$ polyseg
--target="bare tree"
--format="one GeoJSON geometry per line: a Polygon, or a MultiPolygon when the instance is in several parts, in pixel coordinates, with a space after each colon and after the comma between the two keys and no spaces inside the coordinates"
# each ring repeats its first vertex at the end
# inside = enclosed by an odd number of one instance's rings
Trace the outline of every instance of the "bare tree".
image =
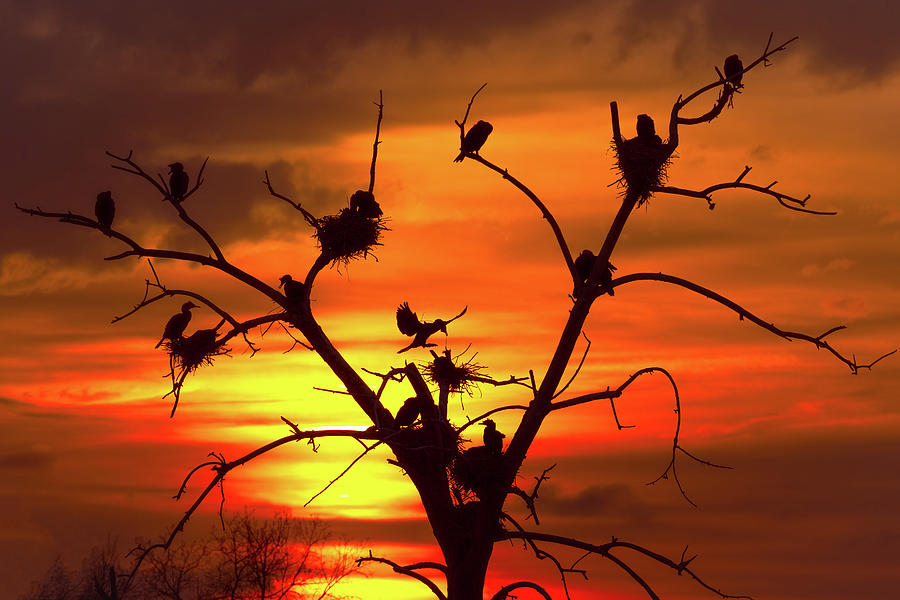
{"type": "Polygon", "coordinates": [[[268,519],[258,518],[246,510],[223,518],[221,529],[216,526],[207,538],[187,541],[184,537],[172,543],[167,551],[147,555],[139,570],[129,577],[132,567],[130,559],[122,556],[113,542],[94,549],[78,573],[70,573],[58,558],[45,575],[22,600],[127,600],[131,598],[153,598],[161,600],[335,600],[334,586],[358,568],[346,546],[338,543],[334,549],[328,546],[337,541],[326,524],[317,519],[301,520],[281,512],[268,519]]]}
{"type": "MultiPolygon", "coordinates": [[[[404,362],[366,369],[352,367],[319,324],[309,302],[319,275],[329,265],[338,267],[367,256],[380,242],[385,223],[373,194],[384,102],[379,97],[368,189],[358,191],[337,215],[316,216],[300,203],[278,192],[266,172],[265,184],[270,195],[295,207],[317,241],[320,252],[305,274],[295,280],[288,274],[280,280],[285,292],[234,265],[206,228],[189,216],[190,201],[202,186],[205,160],[190,190],[175,195],[161,174],[155,177],[137,163],[132,153],[112,154],[113,168],[143,179],[209,247],[205,254],[149,247],[106,223],[72,212],[48,212],[38,208],[18,208],[26,213],[96,230],[122,243],[126,249],[106,260],[131,258],[166,259],[200,265],[240,282],[260,295],[260,314],[239,319],[223,303],[193,290],[167,288],[152,265],[143,299],[115,322],[165,298],[180,297],[188,304],[198,303],[220,316],[219,327],[185,336],[176,326],[163,344],[170,357],[174,415],[187,375],[225,352],[239,338],[255,353],[259,342],[248,336],[258,328],[280,327],[293,338],[293,346],[315,351],[342,383],[347,400],[357,403],[370,428],[304,430],[284,416],[289,433],[230,462],[216,452],[187,475],[176,497],[184,497],[188,481],[207,468],[213,475],[163,542],[141,548],[140,560],[159,548],[169,548],[198,507],[234,469],[291,442],[305,440],[314,446],[329,437],[353,438],[363,447],[345,473],[376,447],[387,446],[393,454],[392,461],[415,486],[444,561],[401,565],[385,557],[371,555],[360,558],[359,563],[379,563],[423,583],[439,600],[469,600],[484,598],[485,575],[496,543],[517,539],[538,558],[556,565],[568,598],[567,575],[586,573],[577,560],[566,564],[547,548],[566,548],[611,561],[654,599],[658,595],[632,562],[640,556],[694,579],[699,586],[723,598],[737,598],[704,581],[693,568],[691,556],[667,557],[653,550],[615,537],[603,543],[565,537],[525,527],[511,512],[521,502],[525,516],[539,525],[537,505],[540,485],[550,477],[545,468],[529,491],[516,485],[516,478],[548,414],[595,401],[609,402],[618,428],[615,402],[638,377],[659,372],[671,382],[677,421],[668,461],[659,479],[672,479],[687,500],[677,472],[678,458],[687,458],[709,466],[720,466],[691,454],[680,441],[681,401],[673,374],[661,366],[646,366],[619,383],[588,394],[569,396],[565,393],[587,359],[587,349],[572,370],[568,368],[594,302],[620,287],[639,281],[656,281],[680,287],[711,300],[748,321],[784,339],[803,341],[828,352],[854,372],[870,368],[885,356],[864,364],[833,346],[828,339],[840,326],[816,335],[779,328],[731,299],[686,279],[663,273],[628,273],[614,278],[611,257],[633,209],[657,195],[679,195],[700,199],[714,209],[713,195],[726,190],[743,190],[777,202],[786,209],[814,215],[835,214],[807,208],[808,196],[802,198],[779,191],[775,181],[767,185],[747,182],[750,167],[744,167],[732,181],[714,183],[700,190],[667,185],[666,169],[675,157],[681,127],[710,122],[722,115],[753,70],[787,48],[796,38],[775,45],[770,36],[761,54],[745,65],[731,56],[712,81],[673,102],[664,141],[656,132],[652,118],[638,115],[636,137],[623,135],[616,102],[611,103],[612,146],[617,157],[621,205],[604,237],[574,258],[562,229],[545,203],[519,179],[479,153],[493,127],[481,120],[467,131],[466,125],[479,89],[470,99],[459,127],[461,161],[468,159],[498,173],[534,204],[550,227],[572,282],[572,305],[549,364],[539,371],[501,379],[491,378],[474,359],[432,352],[424,363],[404,362]],[[521,389],[521,404],[499,406],[462,423],[449,413],[447,397],[479,385],[513,385],[521,389]],[[387,386],[408,386],[411,398],[397,422],[381,401],[387,386]],[[521,411],[521,417],[504,450],[504,437],[488,417],[504,411],[521,411]],[[475,424],[485,425],[484,445],[467,445],[464,438],[475,424]],[[693,117],[684,114],[708,93],[716,96],[711,108],[693,117]]],[[[408,349],[427,348],[427,336],[446,330],[447,321],[421,322],[407,305],[400,308],[397,321],[403,333],[417,337],[408,349]]],[[[537,581],[514,581],[491,593],[492,600],[510,597],[518,589],[529,589],[549,599],[547,589],[537,581]]],[[[235,561],[227,564],[234,571],[253,568],[263,581],[269,568],[235,561]]]]}

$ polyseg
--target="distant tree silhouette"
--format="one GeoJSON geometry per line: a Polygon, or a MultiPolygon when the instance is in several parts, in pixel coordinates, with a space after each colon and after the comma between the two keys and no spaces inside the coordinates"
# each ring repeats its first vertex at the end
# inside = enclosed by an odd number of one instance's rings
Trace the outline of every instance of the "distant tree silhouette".
{"type": "MultiPolygon", "coordinates": [[[[177,196],[139,166],[130,153],[124,156],[107,153],[114,161],[113,167],[142,178],[170,203],[177,216],[208,244],[208,254],[147,247],[119,230],[107,229],[105,233],[123,243],[126,249],[107,260],[128,258],[167,259],[201,265],[226,275],[260,294],[260,315],[240,320],[211,299],[194,291],[167,288],[154,271],[143,299],[119,320],[165,298],[180,296],[198,302],[228,325],[212,346],[221,352],[239,336],[253,353],[258,347],[247,335],[258,327],[281,326],[298,345],[315,351],[343,385],[348,400],[357,403],[370,428],[305,430],[283,416],[289,433],[230,462],[217,453],[188,473],[177,497],[185,496],[188,481],[207,468],[212,477],[163,542],[140,548],[139,561],[158,561],[156,550],[171,547],[191,515],[232,470],[298,439],[317,443],[330,437],[355,438],[366,447],[345,472],[375,447],[387,446],[393,454],[392,463],[415,486],[444,561],[404,565],[370,554],[358,562],[383,564],[424,584],[439,600],[472,600],[485,598],[485,577],[496,543],[522,539],[526,549],[556,565],[568,598],[567,575],[585,573],[578,561],[566,565],[548,547],[569,548],[610,561],[654,599],[659,597],[632,561],[640,556],[691,578],[715,596],[735,598],[700,579],[689,556],[669,558],[650,549],[618,538],[596,543],[525,528],[511,513],[516,497],[523,502],[525,514],[538,526],[537,502],[539,487],[549,476],[546,468],[529,491],[515,484],[527,454],[549,414],[594,401],[610,402],[617,427],[622,428],[615,411],[615,402],[636,379],[655,372],[666,377],[673,390],[677,419],[669,460],[658,480],[671,479],[689,502],[676,471],[679,457],[719,467],[686,451],[680,439],[681,401],[673,376],[665,368],[653,366],[640,369],[618,385],[583,395],[564,396],[586,359],[590,341],[575,369],[568,369],[592,305],[618,287],[641,281],[655,281],[677,286],[714,301],[748,321],[784,339],[804,341],[831,354],[854,373],[871,367],[885,356],[864,365],[832,346],[827,338],[841,326],[816,336],[781,329],[718,293],[683,278],[658,272],[632,273],[612,278],[611,256],[633,209],[658,195],[679,195],[703,200],[713,210],[713,195],[725,190],[743,190],[773,199],[787,209],[814,215],[836,214],[807,209],[808,196],[799,199],[769,186],[745,182],[748,166],[735,179],[696,190],[668,185],[666,170],[679,143],[679,128],[715,120],[731,102],[738,87],[746,85],[747,74],[797,39],[773,46],[771,35],[762,54],[744,66],[735,56],[725,62],[726,77],[717,67],[715,80],[676,100],[668,117],[667,139],[661,139],[649,114],[637,116],[635,138],[623,137],[616,101],[610,103],[612,138],[621,189],[619,209],[606,233],[574,260],[561,226],[538,196],[507,170],[486,159],[479,151],[493,128],[484,120],[466,131],[466,123],[481,86],[471,97],[459,126],[459,162],[473,161],[499,174],[536,206],[552,231],[573,286],[572,299],[556,348],[542,372],[498,380],[487,376],[474,359],[432,352],[433,361],[392,366],[393,352],[380,372],[351,366],[325,333],[311,310],[310,298],[322,269],[368,256],[385,228],[380,211],[364,209],[374,197],[375,170],[384,102],[379,98],[368,190],[336,215],[315,216],[297,201],[277,192],[266,172],[265,183],[270,194],[294,207],[311,228],[321,251],[301,282],[281,293],[277,286],[233,265],[206,229],[191,218],[177,196]],[[498,406],[464,423],[448,412],[448,396],[480,384],[519,386],[523,397],[521,404],[498,406]],[[407,385],[416,398],[394,417],[381,400],[385,388],[407,385]],[[507,410],[521,412],[520,422],[505,438],[488,417],[507,410]],[[708,92],[719,92],[712,108],[694,117],[681,114],[708,92]],[[464,436],[472,425],[484,424],[483,446],[467,444],[464,436]],[[428,382],[437,387],[437,402],[428,382]]],[[[404,302],[396,313],[399,331],[415,338],[405,351],[430,346],[427,336],[446,331],[444,321],[421,322],[404,302]]],[[[76,213],[19,208],[26,213],[103,231],[104,224],[76,213]]],[[[550,599],[543,584],[526,580],[507,583],[489,598],[502,600],[525,588],[550,599]]],[[[184,376],[173,377],[172,392],[177,403],[184,376]]],[[[193,189],[182,194],[188,198],[203,183],[203,163],[193,189]]]]}
{"type": "Polygon", "coordinates": [[[192,541],[178,540],[167,551],[148,555],[139,569],[129,578],[119,576],[132,570],[131,560],[121,555],[113,541],[93,550],[79,571],[69,571],[57,558],[43,577],[20,600],[239,600],[300,600],[304,599],[335,600],[343,597],[334,594],[335,585],[356,570],[355,562],[344,547],[328,548],[335,537],[321,520],[297,520],[282,512],[269,519],[258,518],[246,510],[224,517],[221,528],[215,527],[207,538],[192,541]]]}

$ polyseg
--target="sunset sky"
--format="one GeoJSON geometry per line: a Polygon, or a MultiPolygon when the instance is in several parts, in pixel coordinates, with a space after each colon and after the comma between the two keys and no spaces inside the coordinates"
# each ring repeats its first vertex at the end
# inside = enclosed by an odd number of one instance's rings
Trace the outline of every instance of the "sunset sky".
{"type": "MultiPolygon", "coordinates": [[[[555,214],[573,251],[599,248],[617,207],[608,102],[618,101],[624,135],[633,136],[636,114],[651,114],[663,135],[674,99],[712,81],[727,54],[757,58],[769,37],[800,40],[744,77],[745,89],[713,124],[684,127],[668,183],[692,189],[735,179],[748,164],[747,182],[776,186],[838,216],[814,216],[787,211],[770,197],[739,191],[720,192],[712,212],[704,200],[658,196],[633,214],[612,257],[618,273],[664,272],[707,286],[781,328],[817,335],[839,324],[848,328],[828,338],[842,352],[865,363],[900,346],[900,44],[893,2],[717,2],[711,1],[281,2],[265,7],[246,2],[0,2],[3,217],[0,221],[0,550],[0,600],[14,599],[60,555],[71,568],[112,535],[123,547],[167,533],[205,483],[198,479],[182,502],[171,500],[185,474],[214,450],[232,459],[288,433],[281,415],[304,427],[370,425],[350,398],[312,389],[340,385],[315,354],[297,348],[277,329],[250,336],[263,349],[251,359],[244,344],[188,379],[174,420],[169,418],[166,354],[152,347],[183,299],[161,301],[114,325],[109,322],[141,300],[150,270],[145,260],[103,261],[125,248],[98,232],[22,214],[13,204],[92,215],[96,193],[111,189],[118,207],[115,227],[147,246],[207,252],[203,244],[145,182],[112,169],[104,151],[128,153],[153,174],[180,160],[193,177],[207,155],[206,182],[184,207],[215,236],[232,262],[274,286],[284,273],[305,274],[318,252],[301,214],[266,193],[264,169],[278,189],[318,216],[336,213],[368,179],[379,89],[385,98],[375,192],[391,227],[374,257],[320,273],[311,295],[318,322],[353,366],[380,372],[431,357],[421,349],[397,355],[408,340],[395,329],[394,309],[405,300],[427,320],[469,311],[449,327],[448,348],[474,357],[497,379],[543,373],[571,306],[571,281],[551,232],[537,209],[509,183],[471,159],[455,165],[461,119],[472,93],[487,81],[469,116],[495,127],[481,154],[525,182],[555,214]]],[[[539,499],[540,529],[602,544],[615,535],[677,559],[687,544],[696,571],[722,591],[769,600],[888,598],[900,585],[900,356],[854,376],[841,361],[805,342],[782,340],[699,295],[662,283],[636,282],[598,300],[584,330],[592,345],[571,396],[618,386],[640,367],[663,366],[677,379],[683,408],[681,445],[705,459],[735,468],[722,471],[679,460],[679,475],[697,509],[684,500],[671,480],[648,486],[668,463],[675,419],[671,386],[660,374],[643,377],[616,403],[620,419],[634,428],[618,431],[607,403],[593,403],[550,415],[520,474],[523,487],[545,468],[557,464],[539,499]]],[[[233,472],[226,481],[227,508],[290,509],[297,517],[319,515],[360,548],[403,562],[440,559],[412,485],[383,452],[371,455],[307,508],[301,506],[357,456],[358,443],[325,440],[316,454],[305,444],[288,445],[233,472]]],[[[210,270],[155,260],[164,284],[199,291],[243,320],[273,311],[274,303],[210,270]]],[[[554,569],[513,544],[499,544],[488,576],[487,596],[511,581],[530,577],[564,598],[554,569]]],[[[577,600],[628,600],[647,597],[625,574],[597,557],[584,562],[589,580],[570,579],[577,600]]],[[[365,600],[426,598],[426,587],[373,566],[344,589],[365,600]]],[[[483,387],[471,396],[451,397],[451,419],[459,423],[499,405],[529,402],[528,389],[483,387]]],[[[666,599],[715,598],[670,570],[637,560],[633,563],[666,599]]],[[[188,528],[204,532],[219,504],[211,497],[188,528]]],[[[394,383],[384,402],[394,412],[412,392],[394,383]]],[[[199,308],[190,327],[214,327],[217,315],[199,308]]],[[[495,418],[509,439],[519,416],[509,412],[495,418]]],[[[686,112],[697,114],[713,104],[713,94],[686,112]]],[[[523,508],[511,499],[506,509],[524,518],[523,508]]]]}

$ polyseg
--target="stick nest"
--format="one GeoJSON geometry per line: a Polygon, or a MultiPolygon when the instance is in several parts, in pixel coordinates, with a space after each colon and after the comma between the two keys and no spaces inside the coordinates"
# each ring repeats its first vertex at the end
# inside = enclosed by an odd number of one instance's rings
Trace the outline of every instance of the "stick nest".
{"type": "Polygon", "coordinates": [[[335,215],[328,215],[319,219],[318,226],[315,236],[322,253],[331,260],[332,266],[339,265],[347,265],[349,261],[359,257],[366,258],[375,246],[381,245],[380,240],[382,233],[388,229],[383,218],[368,218],[348,208],[343,208],[335,215]]]}
{"type": "Polygon", "coordinates": [[[478,498],[485,498],[489,493],[497,491],[502,472],[502,463],[501,456],[491,454],[486,446],[473,446],[460,453],[454,455],[448,469],[451,485],[459,491],[463,497],[470,497],[473,492],[478,498]]]}
{"type": "Polygon", "coordinates": [[[473,391],[477,389],[477,381],[482,377],[482,373],[486,367],[474,362],[474,356],[465,362],[455,363],[451,357],[445,354],[435,357],[433,361],[422,366],[423,373],[428,380],[437,385],[441,389],[446,389],[452,393],[466,393],[471,396],[473,391]]]}
{"type": "Polygon", "coordinates": [[[624,140],[618,145],[613,142],[612,147],[616,160],[615,168],[622,174],[616,182],[625,188],[623,194],[639,198],[637,206],[641,205],[649,199],[652,193],[650,188],[664,184],[667,179],[667,171],[671,161],[671,155],[667,145],[663,144],[657,135],[650,139],[638,137],[624,140]]]}
{"type": "Polygon", "coordinates": [[[183,374],[189,374],[205,365],[212,365],[218,356],[229,354],[231,349],[223,343],[215,340],[215,332],[208,333],[201,331],[187,337],[181,337],[167,342],[166,346],[174,366],[183,374]]]}

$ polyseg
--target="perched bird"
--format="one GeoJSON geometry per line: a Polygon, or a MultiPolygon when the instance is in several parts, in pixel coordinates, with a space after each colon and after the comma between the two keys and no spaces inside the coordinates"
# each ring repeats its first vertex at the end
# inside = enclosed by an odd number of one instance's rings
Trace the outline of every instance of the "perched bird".
{"type": "Polygon", "coordinates": [[[440,331],[447,335],[446,325],[462,316],[467,312],[467,306],[456,316],[446,321],[439,319],[432,321],[420,322],[415,312],[410,309],[408,303],[404,302],[396,309],[396,319],[398,328],[403,335],[411,336],[415,336],[412,343],[398,351],[399,354],[415,347],[426,347],[437,346],[433,343],[427,343],[428,337],[440,331]]]}
{"type": "Polygon", "coordinates": [[[191,319],[190,309],[199,307],[192,302],[188,301],[182,305],[181,312],[177,313],[170,318],[166,324],[164,330],[162,337],[155,347],[156,348],[160,347],[165,340],[175,340],[181,338],[191,319]]]}
{"type": "Polygon", "coordinates": [[[306,295],[305,285],[301,282],[293,280],[290,274],[286,274],[280,278],[280,287],[283,286],[285,294],[289,303],[294,304],[302,301],[305,299],[306,295]]]}
{"type": "Polygon", "coordinates": [[[350,210],[365,218],[375,219],[381,217],[383,213],[372,192],[362,190],[358,190],[352,194],[350,201],[350,210]]]}
{"type": "Polygon", "coordinates": [[[109,231],[115,216],[116,207],[110,191],[105,191],[98,194],[96,198],[95,209],[95,214],[98,221],[104,231],[109,231]]]}
{"type": "Polygon", "coordinates": [[[491,455],[498,456],[502,453],[504,434],[497,430],[495,422],[491,419],[487,419],[482,422],[482,424],[485,428],[483,436],[484,445],[488,450],[491,455]]]}
{"type": "Polygon", "coordinates": [[[420,412],[419,405],[419,399],[416,397],[409,397],[396,413],[395,422],[398,427],[407,427],[412,425],[418,417],[420,412]]]}
{"type": "Polygon", "coordinates": [[[189,176],[184,170],[183,164],[179,162],[175,162],[168,165],[170,170],[169,185],[171,195],[174,202],[179,202],[183,201],[189,185],[189,176]]]}
{"type": "Polygon", "coordinates": [[[725,59],[723,68],[725,77],[732,86],[733,88],[738,89],[743,87],[741,83],[743,72],[743,64],[737,54],[732,54],[725,59]]]}
{"type": "Polygon", "coordinates": [[[471,127],[462,140],[459,154],[454,160],[454,162],[461,162],[467,153],[477,153],[484,144],[493,129],[491,124],[480,119],[476,124],[471,127]]]}
{"type": "Polygon", "coordinates": [[[655,144],[661,144],[662,142],[661,138],[656,134],[654,120],[648,115],[644,114],[640,114],[637,118],[636,130],[638,139],[647,142],[651,142],[655,144]]]}
{"type": "MultiPolygon", "coordinates": [[[[592,251],[586,249],[575,259],[574,264],[576,272],[583,283],[587,281],[592,271],[597,258],[592,251]]],[[[609,288],[605,292],[614,297],[614,290],[611,286],[612,274],[616,269],[611,263],[607,261],[607,268],[601,273],[600,282],[600,286],[609,288]]]]}
{"type": "Polygon", "coordinates": [[[588,249],[584,249],[581,253],[575,260],[574,263],[575,270],[582,283],[586,282],[593,268],[596,257],[592,251],[588,249]]]}
{"type": "Polygon", "coordinates": [[[611,285],[612,283],[612,273],[617,269],[608,260],[606,268],[602,271],[600,281],[601,287],[606,288],[606,293],[611,296],[615,296],[614,290],[611,285]]]}

